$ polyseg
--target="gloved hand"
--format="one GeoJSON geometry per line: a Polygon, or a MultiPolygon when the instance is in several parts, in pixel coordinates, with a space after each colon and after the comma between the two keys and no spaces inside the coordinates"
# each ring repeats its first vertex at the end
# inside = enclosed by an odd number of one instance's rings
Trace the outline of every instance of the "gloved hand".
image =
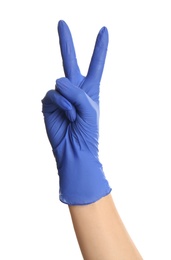
{"type": "Polygon", "coordinates": [[[86,78],[81,74],[77,63],[75,51],[71,33],[67,25],[64,21],[59,21],[58,26],[58,31],[62,58],[65,77],[56,80],[56,88],[47,92],[42,102],[43,106],[42,110],[44,117],[47,134],[53,150],[54,155],[56,159],[59,178],[60,193],[59,197],[62,202],[71,205],[81,205],[93,203],[112,191],[105,177],[102,166],[99,160],[98,153],[99,121],[99,87],[105,61],[108,43],[108,30],[104,27],[99,31],[86,78]]]}

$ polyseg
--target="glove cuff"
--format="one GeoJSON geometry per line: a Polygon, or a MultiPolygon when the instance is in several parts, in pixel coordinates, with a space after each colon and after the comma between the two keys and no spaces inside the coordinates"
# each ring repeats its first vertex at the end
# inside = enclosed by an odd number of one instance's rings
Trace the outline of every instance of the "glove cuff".
{"type": "Polygon", "coordinates": [[[92,156],[89,152],[88,154],[83,153],[77,158],[74,161],[70,160],[65,161],[66,157],[64,155],[62,166],[58,169],[59,177],[59,184],[60,188],[59,193],[59,197],[60,201],[66,204],[71,205],[84,205],[93,203],[103,197],[107,195],[111,192],[111,188],[104,174],[102,165],[99,161],[97,157],[92,156]]]}

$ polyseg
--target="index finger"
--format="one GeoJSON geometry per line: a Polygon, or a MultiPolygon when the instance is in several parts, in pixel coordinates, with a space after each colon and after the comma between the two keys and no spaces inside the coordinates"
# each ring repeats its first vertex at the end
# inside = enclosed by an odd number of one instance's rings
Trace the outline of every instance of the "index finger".
{"type": "Polygon", "coordinates": [[[81,77],[80,70],[78,66],[77,61],[75,50],[71,33],[69,28],[65,21],[61,20],[58,23],[58,31],[60,46],[63,63],[64,72],[66,77],[74,84],[79,84],[78,82],[81,77]]]}
{"type": "Polygon", "coordinates": [[[90,64],[87,75],[87,78],[91,78],[94,82],[99,84],[101,79],[104,67],[107,52],[108,44],[108,31],[106,27],[102,27],[97,36],[95,45],[93,53],[90,64]]]}

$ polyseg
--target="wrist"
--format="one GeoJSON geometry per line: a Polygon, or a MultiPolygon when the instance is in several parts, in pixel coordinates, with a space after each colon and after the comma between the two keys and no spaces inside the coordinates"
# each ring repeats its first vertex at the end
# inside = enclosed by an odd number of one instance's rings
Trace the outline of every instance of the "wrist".
{"type": "Polygon", "coordinates": [[[58,168],[60,192],[60,200],[65,203],[71,205],[80,205],[89,204],[94,202],[105,196],[110,193],[111,189],[107,180],[104,173],[102,165],[99,161],[98,157],[93,155],[93,154],[81,151],[76,157],[71,154],[63,156],[63,160],[58,168]]]}

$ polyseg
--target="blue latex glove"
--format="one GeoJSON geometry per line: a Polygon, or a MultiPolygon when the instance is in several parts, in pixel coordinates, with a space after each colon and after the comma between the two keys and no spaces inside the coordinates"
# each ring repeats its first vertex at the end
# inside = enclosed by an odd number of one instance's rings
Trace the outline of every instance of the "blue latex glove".
{"type": "Polygon", "coordinates": [[[58,26],[58,31],[62,58],[65,77],[56,80],[56,89],[48,91],[43,100],[43,112],[47,134],[53,150],[54,155],[56,159],[60,183],[60,193],[59,197],[62,202],[71,205],[81,205],[93,203],[112,191],[105,177],[101,163],[99,162],[98,151],[99,123],[99,87],[105,61],[108,43],[108,31],[104,26],[99,32],[96,41],[88,72],[86,77],[82,76],[78,66],[73,42],[71,34],[67,24],[63,21],[59,21],[58,26]]]}

